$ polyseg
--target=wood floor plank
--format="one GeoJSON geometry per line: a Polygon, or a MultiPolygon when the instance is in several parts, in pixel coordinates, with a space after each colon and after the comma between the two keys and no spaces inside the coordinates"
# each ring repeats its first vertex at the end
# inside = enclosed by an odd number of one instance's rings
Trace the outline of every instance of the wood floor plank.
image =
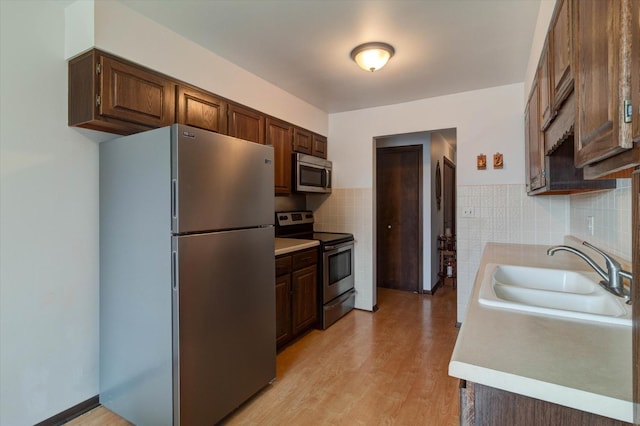
{"type": "MultiPolygon", "coordinates": [[[[458,381],[447,374],[449,361],[457,335],[456,323],[456,292],[449,287],[443,287],[434,295],[423,295],[387,289],[378,289],[378,311],[374,313],[355,310],[325,331],[313,330],[277,355],[277,380],[223,421],[225,425],[378,425],[458,425],[458,381]]],[[[129,423],[115,423],[102,411],[104,406],[85,414],[84,423],[68,423],[72,425],[128,425],[129,423]]]]}

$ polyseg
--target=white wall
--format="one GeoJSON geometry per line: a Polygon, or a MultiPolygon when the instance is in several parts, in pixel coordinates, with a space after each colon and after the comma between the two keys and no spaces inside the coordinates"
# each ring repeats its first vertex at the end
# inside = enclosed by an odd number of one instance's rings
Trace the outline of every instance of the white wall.
{"type": "MultiPolygon", "coordinates": [[[[450,128],[455,128],[457,136],[457,158],[456,177],[458,185],[524,184],[524,150],[523,83],[504,86],[399,104],[329,115],[330,158],[334,163],[335,184],[340,188],[366,188],[371,190],[373,183],[373,142],[377,137],[450,128]],[[490,158],[496,151],[504,154],[504,169],[494,170],[490,167],[483,171],[476,170],[476,155],[484,153],[490,158]]],[[[468,271],[465,279],[458,279],[459,297],[459,321],[464,316],[469,290],[473,284],[468,271]]],[[[375,301],[375,282],[370,275],[361,277],[356,276],[356,283],[364,299],[375,301]]],[[[358,206],[361,223],[372,223],[374,203],[368,206],[358,206]]],[[[374,254],[372,247],[366,247],[365,252],[374,254]]],[[[463,262],[467,268],[473,267],[463,262]]]]}
{"type": "Polygon", "coordinates": [[[52,1],[20,1],[2,0],[0,4],[0,94],[0,316],[0,424],[16,426],[33,424],[98,394],[98,147],[83,132],[67,127],[67,68],[64,56],[65,21],[63,3],[52,1]]]}

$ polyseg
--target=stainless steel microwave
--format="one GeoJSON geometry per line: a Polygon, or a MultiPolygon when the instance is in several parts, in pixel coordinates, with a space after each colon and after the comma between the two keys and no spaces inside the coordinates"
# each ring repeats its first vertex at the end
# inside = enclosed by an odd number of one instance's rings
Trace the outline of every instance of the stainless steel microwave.
{"type": "Polygon", "coordinates": [[[331,193],[332,181],[332,165],[331,161],[309,155],[299,154],[294,155],[294,167],[295,192],[320,193],[331,193]]]}

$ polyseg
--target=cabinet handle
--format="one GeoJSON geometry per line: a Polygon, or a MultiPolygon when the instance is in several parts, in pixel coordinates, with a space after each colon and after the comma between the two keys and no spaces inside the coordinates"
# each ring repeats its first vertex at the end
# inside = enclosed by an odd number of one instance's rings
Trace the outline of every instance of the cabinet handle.
{"type": "Polygon", "coordinates": [[[632,103],[630,99],[625,99],[623,103],[623,107],[624,123],[630,123],[632,122],[633,112],[633,108],[632,103]]]}

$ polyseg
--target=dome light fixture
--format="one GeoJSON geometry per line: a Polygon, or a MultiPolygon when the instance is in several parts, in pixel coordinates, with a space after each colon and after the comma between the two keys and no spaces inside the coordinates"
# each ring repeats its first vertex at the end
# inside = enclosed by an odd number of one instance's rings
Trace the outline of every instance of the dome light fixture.
{"type": "Polygon", "coordinates": [[[370,42],[359,45],[351,51],[351,58],[364,70],[372,72],[376,71],[384,67],[390,58],[394,55],[395,51],[391,45],[381,42],[370,42]]]}

